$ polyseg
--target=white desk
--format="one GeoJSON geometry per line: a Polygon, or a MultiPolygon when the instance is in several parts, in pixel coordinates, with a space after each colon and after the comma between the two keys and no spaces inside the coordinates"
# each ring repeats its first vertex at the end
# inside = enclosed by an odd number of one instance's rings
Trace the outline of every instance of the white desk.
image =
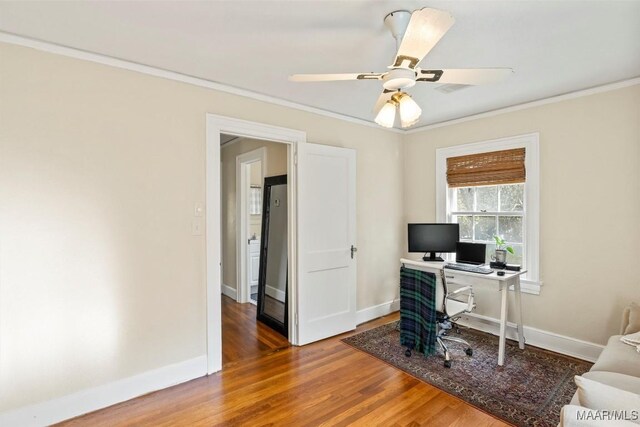
{"type": "Polygon", "coordinates": [[[526,272],[526,269],[517,272],[505,271],[505,276],[499,276],[494,272],[490,274],[484,274],[474,273],[443,268],[445,264],[444,262],[429,262],[401,259],[401,264],[409,268],[435,273],[436,275],[436,280],[441,280],[440,271],[444,270],[447,284],[452,284],[468,286],[488,287],[495,288],[501,292],[501,308],[498,365],[503,367],[504,361],[507,319],[507,313],[508,309],[507,300],[509,287],[513,286],[514,290],[517,328],[519,348],[524,349],[525,341],[523,333],[521,302],[520,276],[526,272]]]}

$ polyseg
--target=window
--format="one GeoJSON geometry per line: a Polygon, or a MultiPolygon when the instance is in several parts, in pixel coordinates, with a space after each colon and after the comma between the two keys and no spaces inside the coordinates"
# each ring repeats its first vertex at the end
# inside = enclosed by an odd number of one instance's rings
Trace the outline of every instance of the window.
{"type": "Polygon", "coordinates": [[[249,210],[251,215],[262,215],[262,187],[255,185],[251,185],[250,189],[249,198],[249,210]]]}
{"type": "Polygon", "coordinates": [[[487,243],[487,259],[489,260],[495,249],[494,235],[502,236],[515,251],[515,255],[508,254],[508,263],[521,264],[527,271],[521,281],[523,292],[539,294],[540,290],[538,259],[539,225],[539,168],[538,133],[521,136],[445,148],[436,150],[437,221],[460,223],[460,241],[487,243]],[[485,169],[468,166],[470,161],[485,161],[485,169]],[[447,184],[447,171],[450,179],[451,185],[447,184]],[[523,155],[519,159],[513,158],[519,154],[523,155]]]}
{"type": "Polygon", "coordinates": [[[501,185],[448,188],[447,222],[460,223],[460,240],[477,243],[485,243],[487,247],[487,260],[491,259],[496,247],[493,235],[498,235],[504,238],[508,245],[514,249],[515,254],[508,254],[507,262],[521,265],[526,269],[525,231],[526,213],[524,207],[524,184],[507,184],[501,185]]]}

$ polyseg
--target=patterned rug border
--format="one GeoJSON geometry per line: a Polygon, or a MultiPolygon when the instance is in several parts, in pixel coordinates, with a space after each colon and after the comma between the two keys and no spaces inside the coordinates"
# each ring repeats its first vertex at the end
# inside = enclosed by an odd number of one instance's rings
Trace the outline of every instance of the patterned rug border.
{"type": "MultiPolygon", "coordinates": [[[[398,323],[398,320],[393,320],[388,322],[345,337],[341,339],[342,343],[381,362],[439,390],[454,398],[459,400],[488,415],[493,418],[511,425],[516,426],[520,425],[517,420],[511,418],[506,414],[497,414],[475,403],[465,399],[443,384],[436,384],[429,381],[425,378],[419,376],[415,373],[411,372],[408,368],[394,364],[390,361],[383,359],[381,355],[374,354],[356,346],[357,343],[348,342],[361,334],[371,333],[374,330],[398,323]]],[[[566,355],[526,343],[527,348],[558,358],[577,365],[588,364],[592,363],[572,356],[566,355]]],[[[489,337],[497,338],[497,336],[487,332],[471,329],[476,333],[485,335],[489,337]]],[[[507,347],[517,347],[518,344],[516,340],[507,339],[507,347]]],[[[470,329],[465,327],[460,329],[470,329]]],[[[563,384],[559,384],[559,387],[563,384]]]]}

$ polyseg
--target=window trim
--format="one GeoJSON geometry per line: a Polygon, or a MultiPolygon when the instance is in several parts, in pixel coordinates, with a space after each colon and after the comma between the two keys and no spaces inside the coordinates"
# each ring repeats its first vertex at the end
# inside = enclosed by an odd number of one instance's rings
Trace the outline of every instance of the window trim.
{"type": "Polygon", "coordinates": [[[447,222],[447,200],[446,159],[451,157],[516,148],[526,148],[525,165],[527,176],[525,184],[525,204],[526,208],[525,221],[527,264],[527,272],[521,279],[522,292],[539,295],[542,284],[539,274],[539,240],[540,234],[539,225],[540,203],[539,137],[539,132],[483,141],[436,149],[435,169],[436,193],[436,216],[437,222],[447,222]]]}

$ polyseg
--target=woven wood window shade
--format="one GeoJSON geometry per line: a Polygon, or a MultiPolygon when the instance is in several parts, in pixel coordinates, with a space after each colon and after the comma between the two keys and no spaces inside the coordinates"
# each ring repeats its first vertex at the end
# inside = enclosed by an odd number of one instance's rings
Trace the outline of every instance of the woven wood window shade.
{"type": "Polygon", "coordinates": [[[514,149],[475,154],[455,157],[447,158],[447,182],[450,187],[461,187],[491,185],[519,183],[525,182],[526,178],[525,163],[525,148],[514,149]]]}

